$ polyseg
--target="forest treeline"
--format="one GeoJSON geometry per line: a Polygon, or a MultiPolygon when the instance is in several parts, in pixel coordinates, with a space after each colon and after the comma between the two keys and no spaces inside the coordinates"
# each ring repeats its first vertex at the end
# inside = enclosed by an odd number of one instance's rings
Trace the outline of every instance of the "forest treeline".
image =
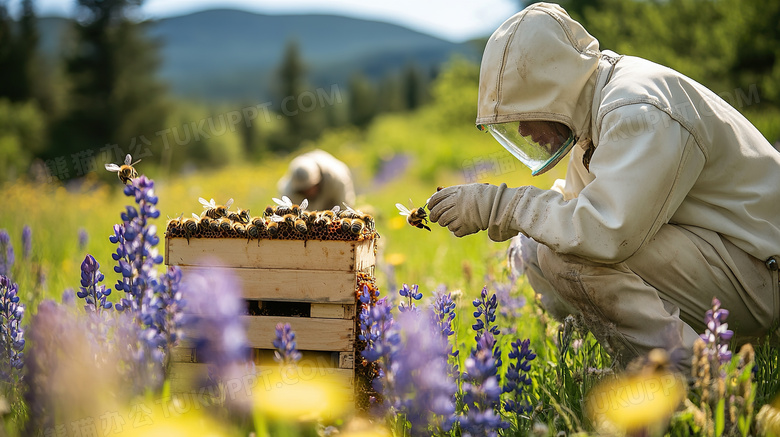
{"type": "MultiPolygon", "coordinates": [[[[471,123],[476,101],[463,96],[476,96],[478,65],[459,58],[432,72],[409,63],[378,81],[357,70],[345,84],[314,84],[296,41],[278,41],[287,48],[274,76],[274,98],[266,102],[245,101],[219,105],[187,100],[172,95],[158,76],[160,42],[149,39],[145,28],[149,23],[135,20],[141,0],[78,0],[78,12],[60,57],[53,59],[43,57],[34,0],[20,0],[12,17],[8,1],[0,1],[0,183],[25,176],[47,181],[74,179],[101,168],[108,162],[119,163],[127,153],[169,173],[264,159],[270,155],[291,153],[321,136],[324,131],[349,127],[364,130],[381,114],[399,113],[433,105],[454,123],[471,123]]],[[[755,2],[744,0],[561,0],[561,4],[601,42],[601,48],[644,57],[676,69],[711,88],[752,120],[772,142],[780,140],[780,2],[755,2]]]]}

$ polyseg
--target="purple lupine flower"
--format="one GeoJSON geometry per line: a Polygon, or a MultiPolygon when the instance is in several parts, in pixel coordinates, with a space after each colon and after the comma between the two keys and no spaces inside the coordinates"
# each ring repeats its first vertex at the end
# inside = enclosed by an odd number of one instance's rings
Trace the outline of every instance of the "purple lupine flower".
{"type": "MultiPolygon", "coordinates": [[[[362,354],[365,359],[370,362],[378,362],[388,364],[392,359],[393,354],[400,341],[396,331],[393,329],[394,321],[392,314],[392,305],[385,297],[380,299],[372,306],[364,307],[361,318],[363,327],[360,339],[366,341],[367,345],[362,354]]],[[[384,368],[388,368],[386,364],[384,368]]]]}
{"type": "Polygon", "coordinates": [[[448,362],[451,346],[436,330],[431,313],[427,312],[407,312],[399,315],[395,326],[400,336],[404,341],[394,355],[390,368],[386,372],[385,380],[392,378],[394,383],[387,385],[381,393],[397,412],[404,415],[411,425],[411,435],[427,435],[431,425],[448,432],[454,419],[457,386],[451,375],[448,362]]]}
{"type": "Polygon", "coordinates": [[[32,232],[31,228],[26,224],[23,228],[22,235],[23,255],[23,259],[28,260],[31,254],[32,244],[32,232]]]}
{"type": "Polygon", "coordinates": [[[728,329],[728,325],[725,321],[729,314],[729,311],[720,307],[721,303],[717,298],[713,297],[712,304],[712,308],[706,312],[705,319],[706,328],[705,333],[700,335],[701,339],[706,343],[705,352],[709,354],[712,359],[716,358],[721,365],[730,361],[733,353],[728,348],[728,343],[734,335],[733,331],[728,329]]]}
{"type": "Polygon", "coordinates": [[[279,363],[286,365],[297,363],[303,355],[296,349],[295,334],[289,323],[278,323],[275,328],[275,338],[273,341],[273,345],[276,349],[274,352],[274,360],[279,363]]]}
{"type": "Polygon", "coordinates": [[[418,285],[415,284],[410,288],[405,282],[402,287],[399,291],[400,296],[407,299],[401,301],[398,308],[401,312],[412,311],[419,311],[414,302],[414,301],[418,301],[423,297],[422,293],[418,291],[418,285]]]}
{"type": "MultiPolygon", "coordinates": [[[[489,294],[486,285],[482,290],[479,298],[475,299],[472,303],[476,310],[472,313],[476,321],[472,327],[476,332],[475,339],[479,345],[480,340],[484,338],[484,333],[490,333],[492,339],[501,333],[496,323],[496,313],[498,309],[498,303],[496,294],[489,294]]],[[[501,367],[502,363],[501,356],[501,352],[497,342],[494,342],[493,356],[495,361],[496,367],[501,367]]]]}
{"type": "Polygon", "coordinates": [[[4,229],[0,229],[0,275],[10,276],[12,267],[14,262],[14,252],[8,232],[4,229]]]}
{"type": "Polygon", "coordinates": [[[83,251],[86,247],[88,243],[89,239],[89,235],[85,228],[79,228],[78,233],[78,243],[79,251],[83,251]]]}
{"type": "Polygon", "coordinates": [[[75,305],[75,301],[76,295],[73,289],[71,288],[67,288],[63,291],[61,299],[62,304],[66,306],[70,306],[75,305]]]}
{"type": "Polygon", "coordinates": [[[171,347],[175,346],[182,337],[182,330],[185,320],[184,309],[186,305],[181,288],[182,273],[180,268],[176,266],[170,266],[162,278],[162,286],[159,292],[155,294],[150,302],[151,307],[156,308],[157,315],[155,322],[158,332],[164,337],[166,344],[165,350],[169,350],[171,347]]]}
{"type": "MultiPolygon", "coordinates": [[[[390,159],[382,162],[379,170],[374,177],[373,182],[375,188],[385,184],[401,176],[408,166],[411,158],[406,154],[400,153],[395,155],[390,159]]],[[[395,289],[393,287],[389,289],[395,289]]]]}
{"type": "Polygon", "coordinates": [[[25,345],[24,332],[20,325],[24,315],[25,307],[19,303],[20,299],[18,295],[18,285],[5,275],[0,275],[0,374],[4,380],[10,380],[24,364],[24,357],[23,350],[25,345]]]}
{"type": "Polygon", "coordinates": [[[510,393],[510,399],[505,402],[505,410],[516,414],[529,413],[532,409],[529,401],[530,397],[528,390],[532,384],[532,380],[528,374],[531,369],[531,362],[537,357],[530,349],[530,338],[525,340],[512,342],[510,351],[508,355],[510,362],[506,374],[505,383],[503,387],[503,393],[510,393]]]}
{"type": "Polygon", "coordinates": [[[124,186],[124,194],[129,197],[133,197],[137,206],[127,206],[125,212],[121,213],[122,225],[114,225],[114,235],[110,236],[110,241],[118,246],[113,258],[119,264],[113,269],[122,275],[123,279],[119,280],[115,288],[119,291],[124,291],[128,297],[122,299],[117,309],[122,311],[128,308],[140,312],[152,297],[159,284],[155,266],[161,264],[163,260],[155,246],[160,242],[156,234],[156,226],[149,224],[148,220],[157,218],[160,214],[156,207],[158,199],[154,193],[154,182],[143,175],[132,180],[132,184],[124,186]]]}
{"type": "Polygon", "coordinates": [[[484,331],[486,330],[494,335],[498,335],[500,332],[496,323],[496,313],[498,305],[496,294],[488,295],[487,285],[482,290],[479,298],[475,299],[472,304],[476,309],[473,314],[476,320],[475,324],[471,326],[477,333],[475,339],[478,341],[484,331]]]}
{"type": "Polygon", "coordinates": [[[112,308],[112,303],[106,300],[112,291],[99,283],[103,281],[104,276],[99,269],[100,265],[91,254],[88,253],[81,265],[81,282],[80,291],[76,293],[78,297],[86,301],[85,309],[88,311],[99,312],[105,309],[107,310],[112,308]]]}
{"type": "MultiPolygon", "coordinates": [[[[446,289],[442,288],[434,292],[435,299],[432,305],[432,309],[433,319],[437,330],[445,340],[449,342],[449,338],[455,334],[452,328],[452,324],[456,314],[455,312],[456,304],[452,299],[451,293],[445,293],[446,289]]],[[[456,357],[459,352],[457,348],[453,348],[451,352],[451,356],[456,357]]]]}
{"type": "Polygon", "coordinates": [[[198,358],[215,367],[215,376],[221,379],[229,376],[231,366],[247,362],[249,358],[249,349],[246,331],[241,315],[245,313],[245,305],[235,278],[223,269],[209,269],[208,272],[189,273],[183,280],[182,293],[192,316],[187,323],[189,327],[188,332],[193,338],[198,358]]]}
{"type": "Polygon", "coordinates": [[[464,364],[463,385],[463,402],[468,408],[467,415],[458,417],[464,436],[497,436],[497,430],[507,428],[509,424],[503,421],[497,411],[500,403],[501,390],[497,376],[498,366],[493,353],[496,345],[496,341],[491,332],[486,330],[477,340],[477,344],[464,364]]]}

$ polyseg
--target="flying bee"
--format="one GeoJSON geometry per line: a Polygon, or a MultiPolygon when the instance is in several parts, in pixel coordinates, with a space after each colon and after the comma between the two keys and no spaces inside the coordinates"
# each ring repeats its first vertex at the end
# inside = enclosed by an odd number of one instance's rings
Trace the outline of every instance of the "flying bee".
{"type": "Polygon", "coordinates": [[[124,184],[128,184],[131,180],[138,177],[137,172],[133,166],[140,162],[140,159],[135,162],[132,162],[132,158],[130,154],[127,154],[124,160],[124,165],[119,166],[115,164],[105,164],[105,169],[112,172],[116,172],[120,181],[124,184]]]}
{"type": "Polygon", "coordinates": [[[427,226],[428,221],[426,209],[427,205],[427,201],[425,206],[410,210],[400,203],[397,203],[396,206],[400,213],[400,215],[406,216],[408,223],[413,226],[421,229],[425,229],[431,231],[430,227],[427,226]]]}
{"type": "Polygon", "coordinates": [[[212,197],[211,201],[207,201],[201,197],[198,201],[204,206],[204,210],[201,216],[206,216],[212,219],[218,219],[227,216],[229,208],[230,208],[234,201],[231,197],[225,205],[217,205],[212,197]]]}

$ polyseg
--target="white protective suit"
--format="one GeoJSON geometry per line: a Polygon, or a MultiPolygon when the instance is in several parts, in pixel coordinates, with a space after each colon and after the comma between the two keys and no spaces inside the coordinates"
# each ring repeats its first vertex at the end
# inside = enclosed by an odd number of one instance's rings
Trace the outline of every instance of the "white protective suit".
{"type": "Polygon", "coordinates": [[[282,195],[286,195],[295,203],[300,204],[305,197],[300,193],[318,184],[317,194],[307,199],[309,203],[308,210],[325,210],[338,206],[343,209],[343,202],[353,207],[355,200],[355,191],[351,173],[348,166],[325,151],[318,149],[298,156],[290,162],[287,174],[282,177],[278,183],[278,189],[282,195]]]}
{"type": "Polygon", "coordinates": [[[486,229],[491,239],[502,242],[520,233],[535,240],[527,268],[528,279],[556,316],[580,312],[598,339],[608,344],[623,362],[656,347],[680,350],[681,367],[689,366],[692,344],[704,328],[702,319],[714,296],[731,312],[728,322],[744,339],[760,336],[777,326],[780,307],[777,270],[771,260],[780,258],[780,155],[752,124],[715,93],[678,72],[646,60],[599,50],[599,42],[557,5],[535,3],[509,19],[490,37],[481,64],[477,125],[522,120],[560,121],[572,130],[577,142],[571,150],[565,185],[562,192],[528,186],[516,188],[478,184],[451,187],[434,194],[429,203],[431,218],[460,236],[486,229]]]}

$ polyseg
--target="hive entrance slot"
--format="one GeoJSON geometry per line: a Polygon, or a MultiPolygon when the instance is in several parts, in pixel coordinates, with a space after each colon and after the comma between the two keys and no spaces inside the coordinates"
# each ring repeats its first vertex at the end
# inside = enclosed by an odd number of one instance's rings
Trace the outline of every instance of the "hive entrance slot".
{"type": "Polygon", "coordinates": [[[291,302],[268,301],[252,300],[247,300],[247,314],[254,316],[269,316],[292,317],[311,317],[311,303],[291,302]]]}

